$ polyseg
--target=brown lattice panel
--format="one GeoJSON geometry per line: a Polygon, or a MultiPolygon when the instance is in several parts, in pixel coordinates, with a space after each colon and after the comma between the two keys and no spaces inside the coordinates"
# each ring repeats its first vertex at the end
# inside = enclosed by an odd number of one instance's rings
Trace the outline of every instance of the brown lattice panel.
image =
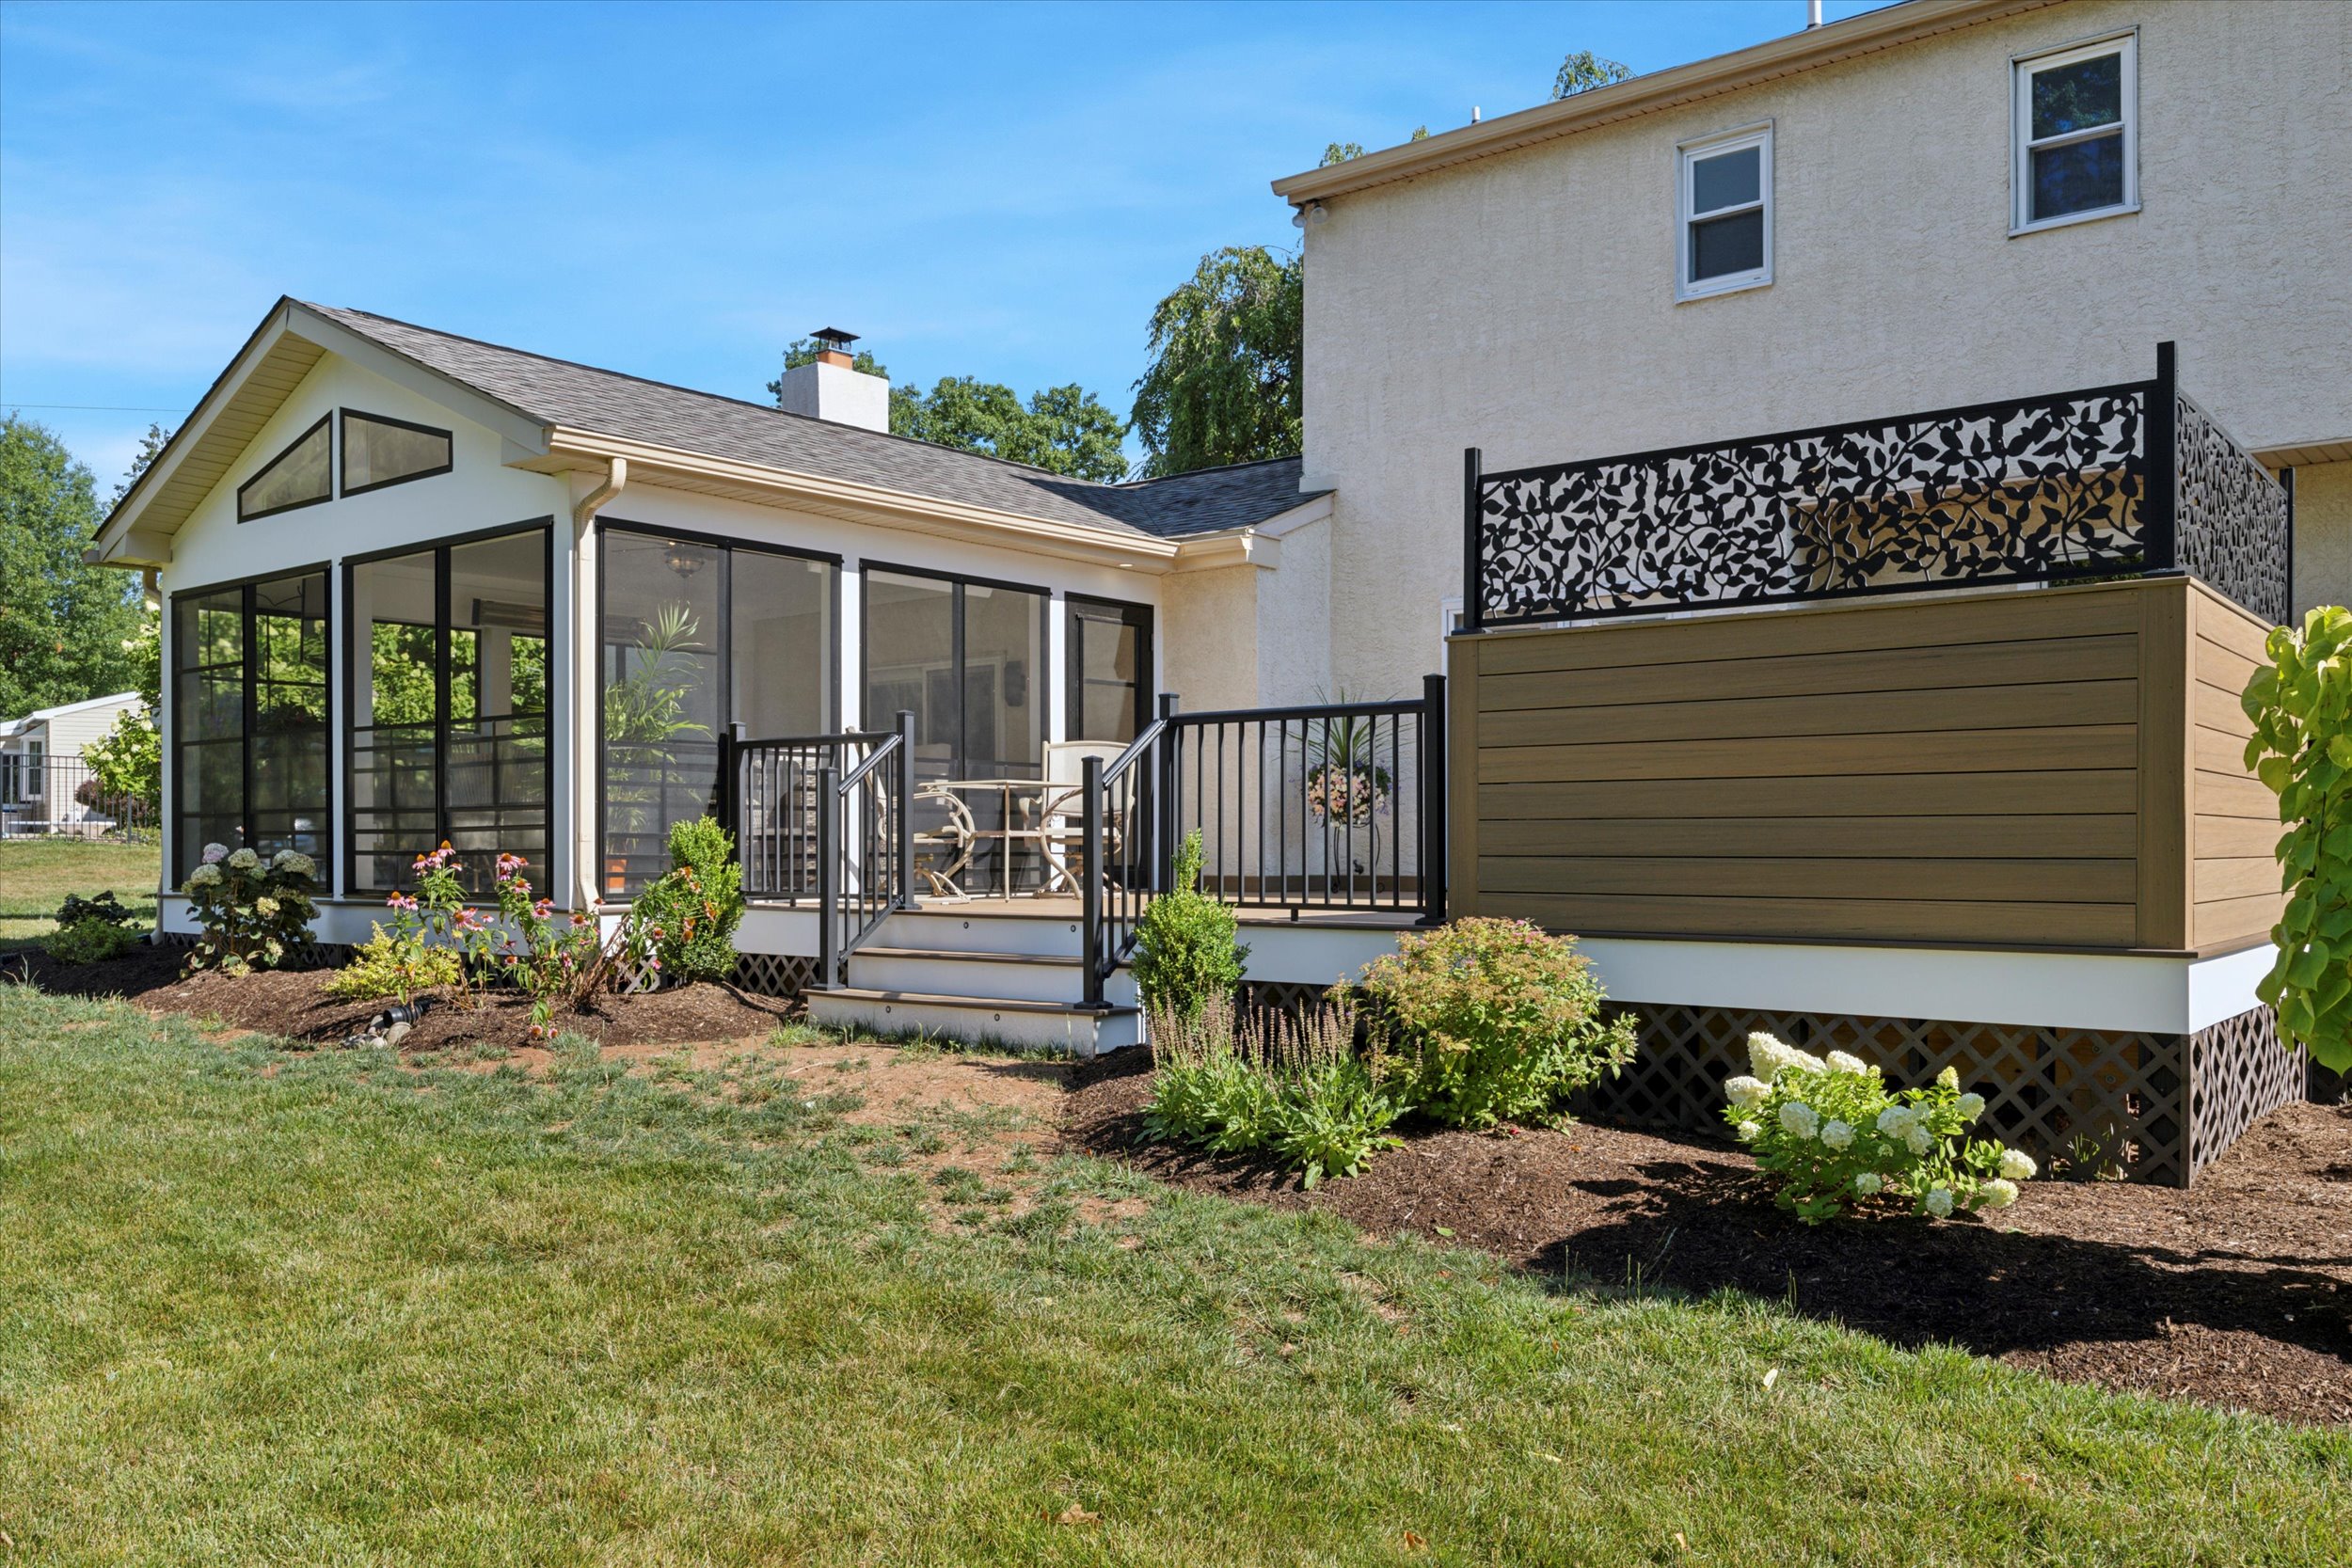
{"type": "Polygon", "coordinates": [[[1760,1029],[1811,1053],[1843,1050],[1879,1066],[1892,1085],[1924,1085],[1949,1065],[1964,1085],[1985,1095],[1987,1130],[2047,1164],[2055,1158],[2102,1170],[2118,1169],[2137,1180],[2183,1185],[2263,1115],[2295,1099],[2305,1073],[2301,1054],[2279,1050],[2268,1012],[2260,1008],[2192,1037],[1660,1006],[1625,1008],[1638,1021],[1643,1049],[1624,1072],[1586,1092],[1580,1112],[1614,1124],[1721,1133],[1722,1083],[1747,1069],[1745,1037],[1760,1029]]]}

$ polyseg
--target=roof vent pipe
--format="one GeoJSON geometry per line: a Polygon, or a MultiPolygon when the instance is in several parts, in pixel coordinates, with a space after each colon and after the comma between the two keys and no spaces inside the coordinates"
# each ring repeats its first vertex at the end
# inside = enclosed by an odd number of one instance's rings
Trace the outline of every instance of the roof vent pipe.
{"type": "Polygon", "coordinates": [[[1822,8],[1822,0],[1808,0],[1808,14],[1807,30],[1818,28],[1823,24],[1822,8]]]}

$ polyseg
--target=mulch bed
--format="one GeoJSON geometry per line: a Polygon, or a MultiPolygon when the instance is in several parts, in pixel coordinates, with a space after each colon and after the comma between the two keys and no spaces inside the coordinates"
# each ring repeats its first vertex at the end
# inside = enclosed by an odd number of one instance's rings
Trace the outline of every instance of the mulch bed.
{"type": "Polygon", "coordinates": [[[1775,1208],[1737,1145],[1588,1125],[1507,1133],[1428,1132],[1375,1158],[1366,1174],[1305,1192],[1295,1175],[1255,1161],[1224,1160],[1139,1141],[1151,1074],[1143,1053],[1131,1050],[1081,1069],[1068,1105],[1065,1138],[1074,1148],[1120,1160],[1159,1180],[1283,1208],[1328,1210],[1375,1235],[1417,1234],[1441,1243],[1483,1248],[1525,1268],[1704,1292],[1736,1288],[1908,1346],[1942,1341],[2049,1375],[2313,1422],[2352,1421],[2352,1107],[2296,1104],[2269,1116],[2186,1190],[2108,1182],[2030,1181],[2016,1207],[1987,1219],[1851,1221],[1809,1228],[1775,1208]]]}
{"type": "MultiPolygon", "coordinates": [[[[58,965],[38,952],[24,956],[31,982],[55,993],[124,998],[153,1013],[180,1013],[310,1043],[335,1044],[364,1030],[388,1003],[338,1001],[325,992],[330,970],[262,971],[233,979],[212,972],[183,976],[184,952],[143,947],[120,959],[90,965],[58,965]]],[[[699,983],[636,995],[597,994],[581,1010],[558,1012],[553,1027],[614,1046],[731,1039],[768,1033],[791,1011],[784,1000],[749,995],[725,985],[699,983]]],[[[464,1046],[495,1046],[513,1050],[530,1044],[530,1002],[516,995],[493,993],[481,1007],[468,1007],[437,994],[437,1001],[399,1041],[404,1053],[464,1046]]]]}

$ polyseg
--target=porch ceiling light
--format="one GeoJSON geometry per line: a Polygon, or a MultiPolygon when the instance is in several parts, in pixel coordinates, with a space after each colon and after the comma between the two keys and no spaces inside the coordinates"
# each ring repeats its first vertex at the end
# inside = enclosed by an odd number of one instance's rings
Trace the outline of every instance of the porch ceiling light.
{"type": "Polygon", "coordinates": [[[684,580],[689,579],[701,570],[705,562],[700,553],[689,546],[674,544],[663,557],[668,567],[684,580]]]}

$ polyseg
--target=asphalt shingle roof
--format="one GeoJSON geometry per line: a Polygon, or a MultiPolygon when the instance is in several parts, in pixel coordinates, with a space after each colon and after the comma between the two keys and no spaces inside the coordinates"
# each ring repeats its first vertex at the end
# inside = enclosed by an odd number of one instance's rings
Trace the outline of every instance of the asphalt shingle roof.
{"type": "Polygon", "coordinates": [[[1296,456],[1205,470],[1132,484],[1101,484],[975,453],[849,426],[463,338],[361,311],[312,304],[309,308],[372,341],[541,421],[759,466],[857,483],[1028,516],[1171,538],[1260,523],[1310,499],[1299,487],[1301,461],[1296,456]]]}

